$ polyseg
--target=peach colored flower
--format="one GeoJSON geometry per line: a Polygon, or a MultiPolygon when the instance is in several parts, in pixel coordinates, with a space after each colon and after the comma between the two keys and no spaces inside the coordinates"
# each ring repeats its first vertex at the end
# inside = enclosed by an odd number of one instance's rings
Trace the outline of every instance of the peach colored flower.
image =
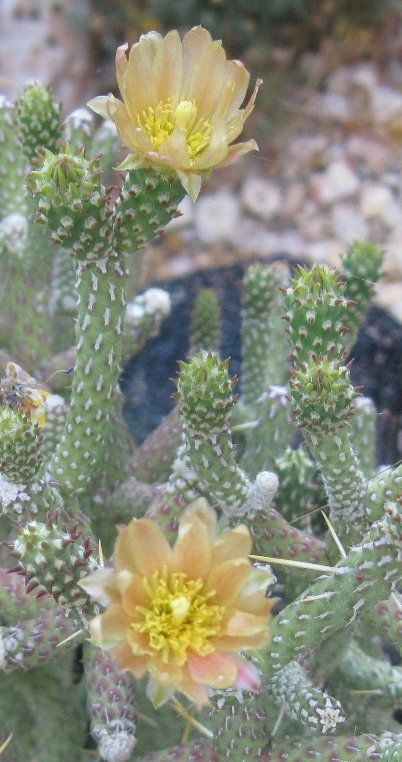
{"type": "Polygon", "coordinates": [[[114,568],[102,568],[79,583],[94,598],[108,608],[90,622],[92,643],[113,652],[122,667],[138,678],[149,673],[148,694],[157,706],[178,690],[199,706],[208,702],[208,686],[223,689],[235,686],[251,690],[259,688],[259,670],[237,653],[261,648],[269,639],[268,625],[274,600],[264,596],[267,579],[265,572],[253,568],[248,557],[251,547],[249,531],[243,524],[217,535],[215,514],[202,498],[187,509],[180,522],[178,538],[172,549],[155,521],[148,519],[133,520],[119,532],[114,553],[114,568]]]}
{"type": "Polygon", "coordinates": [[[186,33],[182,41],[177,31],[171,31],[164,37],[154,31],[141,36],[139,41],[131,47],[127,58],[127,44],[118,48],[116,54],[116,73],[122,101],[112,95],[96,97],[87,104],[97,113],[115,123],[123,143],[132,153],[119,168],[125,169],[152,164],[165,167],[176,172],[188,193],[195,199],[199,193],[202,175],[215,167],[230,164],[243,154],[259,148],[254,140],[231,145],[241,133],[245,121],[253,110],[256,95],[261,81],[257,81],[252,96],[244,109],[240,108],[246,94],[250,77],[249,73],[240,61],[227,60],[221,41],[213,41],[208,31],[198,25],[186,33]]]}

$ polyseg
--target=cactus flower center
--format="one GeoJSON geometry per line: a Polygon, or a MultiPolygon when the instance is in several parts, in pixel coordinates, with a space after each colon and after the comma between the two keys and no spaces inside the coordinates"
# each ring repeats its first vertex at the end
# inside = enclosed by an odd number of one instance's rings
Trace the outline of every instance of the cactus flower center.
{"type": "Polygon", "coordinates": [[[189,158],[194,159],[209,145],[211,137],[211,123],[205,119],[198,119],[198,110],[194,101],[184,100],[180,101],[176,108],[173,107],[172,99],[170,98],[165,101],[160,101],[156,107],[151,106],[137,118],[138,125],[145,129],[155,149],[158,150],[169,138],[176,126],[181,127],[185,133],[189,158]]]}
{"type": "MultiPolygon", "coordinates": [[[[203,657],[216,650],[210,639],[219,632],[225,607],[214,604],[215,591],[204,592],[202,579],[192,580],[183,573],[174,573],[169,576],[166,567],[162,573],[156,571],[151,579],[144,579],[148,600],[147,606],[136,606],[139,621],[131,624],[132,630],[147,635],[149,640],[149,647],[153,650],[161,652],[162,658],[166,664],[171,658],[180,666],[186,662],[189,651],[203,657]]],[[[135,640],[131,643],[135,649],[135,640]]]]}

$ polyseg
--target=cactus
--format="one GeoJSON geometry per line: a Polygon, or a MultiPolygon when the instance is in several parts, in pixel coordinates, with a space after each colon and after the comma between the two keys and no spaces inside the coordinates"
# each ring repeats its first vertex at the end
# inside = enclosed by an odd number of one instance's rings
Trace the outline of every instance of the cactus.
{"type": "Polygon", "coordinates": [[[194,307],[189,355],[178,369],[176,407],[138,448],[125,427],[119,377],[122,363],[158,331],[171,305],[162,291],[135,292],[145,244],[166,228],[186,190],[196,199],[202,181],[214,167],[256,147],[253,141],[229,146],[253,107],[255,92],[246,108],[238,109],[249,80],[244,66],[226,61],[222,47],[199,27],[186,35],[184,57],[178,33],[144,35],[127,57],[124,46],[117,51],[117,74],[123,100],[100,96],[89,104],[112,121],[97,129],[86,111],[75,112],[60,126],[60,110],[49,90],[30,84],[15,105],[0,99],[0,313],[2,376],[0,383],[0,753],[5,762],[85,760],[90,752],[109,762],[173,760],[332,760],[401,759],[401,737],[395,717],[402,695],[401,667],[388,660],[401,654],[401,466],[375,473],[375,408],[352,387],[346,359],[382,269],[382,253],[366,241],[353,245],[345,255],[341,274],[321,265],[297,269],[292,279],[284,265],[253,264],[246,272],[242,288],[242,369],[240,382],[230,376],[230,359],[220,357],[220,304],[214,291],[201,292],[194,307]],[[119,168],[124,176],[116,193],[105,190],[122,144],[131,151],[119,168]],[[143,62],[159,96],[152,102],[143,62]],[[182,84],[179,62],[189,69],[182,84]],[[194,100],[191,89],[202,72],[194,100]]]}

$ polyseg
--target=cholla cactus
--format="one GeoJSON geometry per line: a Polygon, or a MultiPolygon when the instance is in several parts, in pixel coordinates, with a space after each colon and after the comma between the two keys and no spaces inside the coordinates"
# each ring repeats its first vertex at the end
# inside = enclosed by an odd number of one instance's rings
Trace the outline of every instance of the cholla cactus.
{"type": "Polygon", "coordinates": [[[376,474],[374,454],[375,410],[351,385],[346,358],[382,267],[382,253],[373,245],[359,242],[346,253],[341,274],[320,265],[290,275],[284,266],[251,265],[242,286],[242,383],[230,378],[230,361],[220,357],[220,308],[215,293],[203,292],[195,305],[189,355],[178,371],[176,408],[137,449],[123,423],[119,375],[123,358],[135,354],[158,329],[171,304],[162,291],[133,292],[144,245],[172,219],[186,187],[195,198],[208,171],[255,147],[254,141],[232,145],[254,104],[240,108],[250,78],[241,63],[227,61],[222,46],[199,27],[184,36],[147,34],[126,54],[124,47],[117,52],[117,73],[123,103],[110,96],[91,103],[113,120],[97,130],[87,110],[78,110],[60,125],[60,110],[49,92],[37,85],[27,87],[16,105],[0,100],[0,265],[2,357],[7,361],[0,387],[0,753],[6,762],[86,760],[88,751],[109,762],[136,760],[301,760],[400,760],[402,738],[393,714],[402,701],[402,671],[388,662],[389,645],[401,655],[401,466],[376,474]],[[132,152],[120,167],[125,175],[119,193],[106,192],[104,181],[117,161],[120,140],[132,152]],[[74,668],[83,646],[82,670],[74,668]]]}

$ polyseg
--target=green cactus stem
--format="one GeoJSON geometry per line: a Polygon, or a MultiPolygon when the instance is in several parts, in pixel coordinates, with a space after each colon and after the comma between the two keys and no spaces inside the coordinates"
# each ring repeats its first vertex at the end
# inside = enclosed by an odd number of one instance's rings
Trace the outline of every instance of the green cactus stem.
{"type": "Polygon", "coordinates": [[[354,642],[343,656],[331,678],[330,684],[341,686],[342,694],[352,691],[373,691],[376,706],[393,707],[399,705],[402,699],[402,672],[400,667],[393,666],[387,661],[373,658],[364,653],[354,642]]]}
{"type": "MultiPolygon", "coordinates": [[[[102,502],[103,506],[102,515],[106,517],[110,515],[114,522],[127,522],[134,517],[139,518],[143,516],[152,502],[158,500],[162,489],[160,486],[141,482],[135,476],[131,476],[117,487],[112,494],[104,497],[102,502]]],[[[95,502],[99,501],[95,492],[95,502]]]]}
{"type": "Polygon", "coordinates": [[[23,214],[25,190],[24,185],[24,159],[19,147],[16,126],[16,116],[14,106],[1,94],[0,99],[0,218],[16,212],[23,214]]]}
{"type": "Polygon", "coordinates": [[[26,484],[32,481],[39,469],[43,460],[41,450],[42,440],[41,431],[35,422],[34,424],[28,415],[16,410],[7,407],[0,410],[0,473],[2,477],[17,484],[26,484]]]}
{"type": "Polygon", "coordinates": [[[17,119],[19,138],[26,159],[30,163],[37,158],[38,151],[45,149],[55,152],[61,137],[60,112],[60,105],[56,103],[50,91],[39,84],[26,85],[16,104],[17,119]]]}
{"type": "Polygon", "coordinates": [[[326,503],[326,498],[317,466],[310,458],[303,447],[292,449],[288,447],[281,456],[276,458],[274,468],[279,480],[279,487],[275,499],[275,507],[283,517],[290,521],[296,518],[306,516],[296,525],[300,528],[311,527],[311,518],[308,514],[326,503]]]}
{"type": "Polygon", "coordinates": [[[242,289],[242,326],[241,331],[243,362],[242,367],[242,400],[246,406],[255,405],[269,384],[278,381],[269,378],[270,360],[270,339],[269,322],[272,309],[276,286],[274,278],[270,268],[262,264],[257,264],[249,267],[244,275],[242,289]]]}
{"type": "Polygon", "coordinates": [[[115,659],[108,653],[88,645],[84,650],[85,679],[87,694],[87,702],[91,723],[91,733],[97,744],[100,757],[107,762],[125,762],[131,758],[131,754],[136,742],[136,718],[135,705],[132,682],[128,674],[121,671],[115,659]]]}
{"type": "Polygon", "coordinates": [[[177,406],[168,415],[163,418],[158,427],[154,430],[134,452],[132,462],[132,469],[134,474],[139,481],[147,483],[163,482],[167,480],[172,472],[172,468],[176,453],[181,441],[182,431],[182,427],[177,406]]]}
{"type": "Polygon", "coordinates": [[[360,544],[352,547],[347,556],[336,564],[336,573],[323,575],[297,599],[284,608],[271,625],[272,642],[264,659],[265,663],[264,670],[268,680],[277,671],[283,668],[291,661],[308,654],[319,644],[343,628],[350,627],[363,611],[371,608],[381,600],[385,599],[394,588],[402,574],[401,560],[400,515],[397,507],[393,504],[382,520],[372,525],[360,544]]]}
{"type": "Polygon", "coordinates": [[[31,173],[31,185],[34,192],[40,194],[39,217],[48,222],[54,240],[69,244],[73,255],[78,261],[77,269],[79,301],[77,327],[77,358],[70,405],[64,432],[48,468],[58,481],[63,491],[73,493],[81,492],[93,478],[94,466],[99,465],[99,455],[103,448],[120,367],[123,324],[126,303],[125,288],[128,273],[125,262],[125,252],[143,245],[160,230],[172,216],[179,193],[177,186],[152,172],[139,171],[129,172],[113,217],[113,232],[109,223],[110,211],[104,191],[98,182],[98,164],[69,154],[54,157],[48,153],[41,170],[31,173]]]}
{"type": "Polygon", "coordinates": [[[355,393],[350,383],[347,369],[328,359],[318,360],[310,359],[295,372],[290,383],[295,419],[302,430],[309,448],[319,468],[326,492],[331,513],[331,520],[341,540],[352,543],[360,537],[362,529],[366,529],[369,523],[370,509],[367,483],[351,445],[348,422],[354,412],[353,402],[355,393]]]}
{"type": "Polygon", "coordinates": [[[61,528],[49,519],[46,523],[31,520],[18,530],[16,538],[11,542],[12,549],[11,554],[17,559],[17,564],[24,573],[29,583],[30,588],[43,588],[49,592],[56,601],[68,611],[71,609],[81,615],[84,609],[89,607],[91,614],[91,607],[86,596],[78,585],[80,579],[96,569],[99,565],[94,556],[95,546],[91,538],[84,538],[76,525],[61,528]]]}
{"type": "Polygon", "coordinates": [[[361,470],[366,478],[371,478],[376,468],[376,423],[377,413],[374,403],[370,398],[362,396],[357,396],[355,403],[355,414],[351,420],[350,435],[350,439],[352,448],[356,454],[361,470]]]}
{"type": "Polygon", "coordinates": [[[285,293],[286,314],[285,319],[288,325],[287,329],[292,345],[291,358],[297,366],[306,361],[312,356],[321,356],[341,359],[345,352],[344,345],[344,334],[346,333],[345,316],[350,305],[344,296],[338,273],[322,265],[315,264],[311,269],[299,268],[289,287],[285,293]]]}
{"type": "Polygon", "coordinates": [[[139,759],[139,762],[219,762],[221,756],[213,749],[211,741],[204,739],[198,739],[198,740],[186,743],[160,752],[152,753],[139,759]]]}
{"type": "Polygon", "coordinates": [[[214,290],[205,288],[200,291],[196,298],[193,309],[190,333],[190,354],[196,354],[202,350],[208,350],[219,354],[221,341],[221,310],[217,294],[214,290]]]}
{"type": "Polygon", "coordinates": [[[268,689],[272,694],[277,704],[281,707],[294,719],[312,730],[325,734],[335,732],[340,724],[345,723],[345,717],[340,703],[324,691],[317,689],[309,679],[304,669],[295,662],[291,662],[271,677],[268,683],[268,689]]]}
{"type": "Polygon", "coordinates": [[[384,256],[379,246],[366,242],[355,242],[342,260],[344,291],[345,297],[350,301],[345,317],[345,324],[348,329],[347,342],[350,349],[363,322],[375,292],[375,285],[381,276],[384,256]]]}
{"type": "Polygon", "coordinates": [[[43,440],[41,446],[41,455],[44,460],[50,457],[56,447],[64,428],[68,409],[68,405],[63,397],[57,394],[50,394],[45,403],[46,415],[46,422],[42,432],[43,440]]]}
{"type": "Polygon", "coordinates": [[[264,469],[273,467],[278,454],[291,444],[295,436],[295,429],[291,419],[291,407],[288,388],[280,386],[270,386],[264,392],[250,411],[249,407],[248,421],[256,417],[257,424],[245,429],[245,450],[241,460],[241,465],[252,479],[258,472],[264,469]]]}
{"type": "Polygon", "coordinates": [[[399,593],[394,593],[388,600],[384,600],[377,603],[371,608],[366,610],[362,613],[361,622],[362,630],[360,635],[366,639],[368,633],[383,639],[392,644],[402,655],[402,601],[399,593]]]}
{"type": "Polygon", "coordinates": [[[188,362],[180,363],[180,374],[177,387],[177,397],[183,424],[184,442],[183,458],[190,470],[194,472],[202,490],[212,496],[213,500],[229,513],[237,513],[247,498],[250,486],[248,479],[235,462],[230,427],[230,415],[234,400],[232,394],[233,383],[229,378],[227,361],[221,362],[214,354],[201,351],[188,362]]]}
{"type": "Polygon", "coordinates": [[[294,560],[311,562],[319,564],[328,563],[328,551],[326,545],[322,540],[308,532],[301,530],[295,525],[289,524],[286,520],[276,509],[271,507],[267,510],[263,510],[255,516],[250,528],[255,541],[256,553],[266,556],[278,558],[287,558],[294,560]]]}
{"type": "Polygon", "coordinates": [[[21,574],[12,573],[4,569],[0,568],[0,624],[4,626],[18,623],[20,620],[31,619],[37,616],[39,612],[39,602],[32,593],[27,593],[24,579],[21,574]]]}
{"type": "Polygon", "coordinates": [[[264,692],[250,695],[246,691],[240,698],[235,693],[228,691],[220,695],[218,691],[212,699],[212,709],[205,724],[214,734],[213,745],[219,755],[219,759],[229,758],[235,762],[243,762],[247,760],[258,760],[262,758],[269,741],[270,731],[273,725],[273,720],[278,714],[277,710],[270,697],[264,692]]]}
{"type": "MultiPolygon", "coordinates": [[[[10,672],[16,669],[29,670],[53,659],[58,655],[57,645],[74,633],[74,624],[66,616],[64,611],[61,607],[48,605],[34,619],[22,620],[10,627],[0,627],[0,669],[6,672],[10,672]]],[[[76,647],[77,640],[70,640],[64,647],[76,647]]]]}

